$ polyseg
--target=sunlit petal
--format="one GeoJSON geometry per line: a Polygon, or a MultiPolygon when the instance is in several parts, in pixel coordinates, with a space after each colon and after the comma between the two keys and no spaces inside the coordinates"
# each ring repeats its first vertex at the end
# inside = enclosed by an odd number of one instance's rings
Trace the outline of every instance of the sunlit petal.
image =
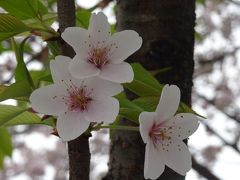
{"type": "Polygon", "coordinates": [[[65,94],[66,94],[65,88],[62,85],[58,84],[54,84],[52,85],[46,86],[35,90],[31,95],[30,97],[30,101],[33,109],[38,112],[49,115],[58,115],[63,112],[66,111],[67,107],[63,101],[62,102],[61,97],[65,94]]]}
{"type": "Polygon", "coordinates": [[[151,129],[155,119],[157,115],[155,112],[142,112],[139,117],[139,123],[140,123],[139,127],[141,136],[144,142],[147,143],[149,140],[149,135],[150,129],[151,129]]]}
{"type": "Polygon", "coordinates": [[[101,12],[100,12],[96,14],[94,12],[91,16],[88,30],[91,37],[90,38],[97,43],[98,41],[102,43],[102,41],[106,41],[110,36],[110,26],[108,22],[107,17],[101,12]]]}
{"type": "Polygon", "coordinates": [[[87,130],[88,127],[90,123],[87,121],[85,119],[83,114],[76,112],[72,112],[68,111],[68,112],[62,114],[58,117],[57,122],[57,128],[59,136],[65,141],[69,141],[74,139],[78,137],[87,130]]]}
{"type": "Polygon", "coordinates": [[[86,118],[89,122],[99,122],[112,123],[116,118],[119,112],[119,103],[117,99],[111,97],[107,97],[103,100],[93,100],[92,102],[87,109],[86,118]]]}
{"type": "Polygon", "coordinates": [[[100,72],[100,70],[96,68],[96,67],[89,63],[81,60],[80,59],[78,56],[75,56],[70,64],[69,69],[70,72],[73,77],[81,79],[86,78],[92,77],[98,75],[100,72]]]}
{"type": "Polygon", "coordinates": [[[150,179],[154,180],[158,178],[163,172],[165,168],[164,162],[164,158],[162,152],[155,148],[153,144],[151,143],[147,143],[145,153],[144,171],[144,175],[145,179],[150,179]]]}
{"type": "Polygon", "coordinates": [[[199,122],[200,118],[197,116],[193,114],[189,113],[182,113],[178,114],[166,123],[166,125],[171,126],[173,129],[173,136],[174,136],[179,139],[182,140],[187,138],[195,132],[199,126],[199,122]]]}
{"type": "Polygon", "coordinates": [[[74,51],[84,59],[87,55],[89,46],[88,31],[85,29],[78,27],[69,27],[64,30],[64,31],[61,35],[61,36],[63,39],[65,41],[71,46],[73,47],[74,51]]]}
{"type": "Polygon", "coordinates": [[[182,175],[186,175],[186,173],[190,170],[192,165],[190,152],[189,151],[185,143],[180,140],[176,139],[173,139],[171,144],[170,144],[168,149],[164,151],[162,151],[163,153],[166,165],[172,169],[176,172],[182,175]]]}
{"type": "Polygon", "coordinates": [[[100,77],[103,79],[108,80],[114,82],[120,83],[124,83],[133,81],[134,75],[132,68],[128,63],[123,62],[119,64],[107,64],[102,70],[100,74],[100,77]]]}
{"type": "Polygon", "coordinates": [[[111,48],[111,52],[110,57],[112,63],[120,63],[123,61],[140,48],[142,44],[142,39],[137,32],[136,32],[132,30],[125,30],[123,31],[115,33],[110,39],[109,38],[108,44],[111,48]]]}
{"type": "Polygon", "coordinates": [[[179,105],[180,99],[180,89],[175,85],[165,85],[163,89],[162,90],[161,97],[158,105],[156,111],[161,118],[158,120],[163,121],[167,120],[172,117],[173,117],[177,110],[179,105]]]}
{"type": "Polygon", "coordinates": [[[55,60],[51,60],[50,62],[50,66],[52,77],[52,78],[55,83],[60,82],[63,80],[68,80],[72,78],[72,77],[68,70],[68,67],[71,60],[69,57],[63,56],[57,56],[56,55],[55,60]]]}

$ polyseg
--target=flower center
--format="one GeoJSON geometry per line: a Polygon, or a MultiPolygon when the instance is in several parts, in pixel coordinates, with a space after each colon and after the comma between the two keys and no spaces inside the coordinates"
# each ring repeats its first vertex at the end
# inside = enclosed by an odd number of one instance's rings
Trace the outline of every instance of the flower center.
{"type": "Polygon", "coordinates": [[[94,64],[97,68],[101,69],[100,68],[109,62],[109,56],[108,58],[109,50],[109,49],[105,47],[106,48],[95,48],[91,49],[88,55],[88,61],[92,64],[94,64]]]}
{"type": "Polygon", "coordinates": [[[68,104],[69,110],[74,111],[78,111],[78,110],[82,111],[87,109],[89,102],[93,99],[90,96],[90,95],[85,88],[80,88],[76,89],[71,89],[74,91],[69,91],[69,98],[67,102],[68,104]]]}
{"type": "Polygon", "coordinates": [[[87,110],[89,105],[92,100],[92,93],[93,89],[90,89],[85,86],[82,84],[80,87],[73,84],[71,79],[69,82],[62,80],[62,84],[63,82],[66,86],[67,94],[65,95],[58,96],[54,96],[53,99],[57,99],[64,102],[66,106],[67,106],[69,111],[82,111],[87,110]]]}
{"type": "Polygon", "coordinates": [[[171,135],[169,134],[172,134],[172,127],[167,127],[163,126],[163,124],[162,123],[158,123],[154,122],[149,132],[149,136],[153,143],[156,148],[158,144],[162,144],[162,146],[165,146],[166,142],[170,140],[171,140],[171,135]]]}

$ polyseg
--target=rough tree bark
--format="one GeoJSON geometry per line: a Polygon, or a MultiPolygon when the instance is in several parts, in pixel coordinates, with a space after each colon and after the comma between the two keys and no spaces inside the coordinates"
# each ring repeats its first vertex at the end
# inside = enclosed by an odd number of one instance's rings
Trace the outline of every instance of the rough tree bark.
{"type": "MultiPolygon", "coordinates": [[[[194,39],[195,11],[195,0],[162,0],[158,1],[152,0],[117,0],[117,30],[132,29],[136,30],[143,38],[143,45],[140,51],[136,53],[128,59],[130,62],[137,61],[141,63],[146,69],[151,70],[160,69],[166,67],[171,67],[172,69],[166,73],[158,75],[157,77],[160,82],[166,84],[175,84],[179,86],[181,90],[181,100],[185,102],[186,104],[191,105],[191,100],[192,78],[194,63],[193,59],[194,39]]],[[[104,180],[139,180],[143,179],[143,170],[145,146],[140,137],[139,133],[117,131],[114,135],[112,139],[110,151],[109,173],[104,180]]],[[[159,179],[166,180],[182,180],[185,178],[179,175],[168,168],[166,169],[159,179]]],[[[122,124],[129,124],[127,120],[122,120],[122,124]]]]}
{"type": "MultiPolygon", "coordinates": [[[[82,135],[76,139],[69,142],[68,143],[69,165],[69,172],[70,180],[89,180],[90,156],[89,143],[88,138],[89,140],[89,135],[82,135]]],[[[64,28],[75,26],[75,1],[73,0],[59,0],[57,1],[58,13],[59,29],[60,33],[64,31],[66,29],[64,28]]],[[[59,42],[62,53],[64,55],[71,57],[73,57],[75,54],[72,48],[61,39],[60,38],[59,42]]]]}

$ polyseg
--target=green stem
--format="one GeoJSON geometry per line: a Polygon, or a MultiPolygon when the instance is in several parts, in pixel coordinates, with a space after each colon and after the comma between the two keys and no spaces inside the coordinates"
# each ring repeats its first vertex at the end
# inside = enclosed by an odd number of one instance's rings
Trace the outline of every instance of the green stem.
{"type": "Polygon", "coordinates": [[[126,126],[112,125],[104,125],[102,126],[96,127],[100,129],[105,128],[113,129],[122,130],[139,131],[139,127],[134,126],[136,127],[132,126],[126,126]]]}

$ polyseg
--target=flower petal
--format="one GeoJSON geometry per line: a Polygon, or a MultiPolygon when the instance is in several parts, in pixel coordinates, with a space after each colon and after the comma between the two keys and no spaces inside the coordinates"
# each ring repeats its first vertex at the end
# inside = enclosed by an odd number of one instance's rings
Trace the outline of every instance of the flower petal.
{"type": "Polygon", "coordinates": [[[110,64],[105,65],[101,71],[99,76],[103,79],[108,80],[114,82],[120,83],[124,83],[133,81],[134,75],[132,68],[129,63],[123,62],[119,64],[110,64]]]}
{"type": "Polygon", "coordinates": [[[116,118],[119,112],[119,103],[117,99],[111,97],[107,97],[103,100],[95,100],[91,101],[86,113],[86,119],[90,122],[99,122],[112,123],[116,118]]]}
{"type": "Polygon", "coordinates": [[[156,179],[164,172],[165,166],[163,162],[164,162],[163,156],[162,152],[155,148],[153,144],[151,143],[147,143],[145,153],[144,171],[144,178],[147,179],[156,179]]]}
{"type": "Polygon", "coordinates": [[[140,48],[142,44],[142,39],[137,32],[136,32],[132,30],[123,30],[125,31],[118,32],[114,34],[113,35],[109,40],[107,43],[110,48],[111,46],[110,58],[112,63],[120,63],[140,48]]]}
{"type": "Polygon", "coordinates": [[[169,86],[168,84],[163,87],[160,100],[158,105],[156,109],[156,111],[161,118],[159,118],[160,121],[164,121],[169,119],[169,118],[173,117],[177,110],[179,105],[180,99],[180,89],[175,85],[171,85],[169,86]]]}
{"type": "Polygon", "coordinates": [[[98,77],[92,77],[94,78],[90,78],[86,80],[85,79],[86,85],[89,89],[92,89],[92,93],[94,97],[94,98],[98,99],[102,99],[106,97],[114,96],[114,95],[118,94],[123,91],[123,88],[121,84],[116,83],[108,81],[101,79],[98,77]]]}
{"type": "Polygon", "coordinates": [[[142,112],[139,116],[139,123],[140,123],[139,127],[141,136],[145,144],[146,143],[149,141],[149,135],[150,129],[151,129],[157,114],[154,112],[142,112]]]}
{"type": "Polygon", "coordinates": [[[98,41],[101,42],[106,41],[110,36],[110,26],[108,22],[107,17],[101,12],[100,12],[96,14],[94,12],[91,16],[88,30],[93,41],[98,42],[98,41]]]}
{"type": "Polygon", "coordinates": [[[167,125],[172,126],[173,130],[173,136],[181,140],[185,139],[194,133],[197,129],[199,125],[199,117],[193,114],[189,113],[181,113],[179,114],[178,114],[166,123],[167,125]]]}
{"type": "Polygon", "coordinates": [[[85,120],[84,115],[78,112],[72,112],[68,111],[67,113],[64,113],[59,116],[57,120],[57,128],[59,136],[65,141],[69,141],[75,139],[80,136],[80,135],[86,131],[90,123],[89,122],[85,120]]]}
{"type": "Polygon", "coordinates": [[[55,60],[50,61],[50,67],[53,81],[56,83],[57,82],[61,82],[61,80],[68,80],[72,78],[72,77],[68,70],[68,67],[71,60],[69,57],[63,56],[57,56],[56,55],[55,60]]]}
{"type": "Polygon", "coordinates": [[[73,77],[81,79],[95,76],[99,74],[100,72],[100,70],[91,64],[84,61],[79,58],[79,56],[75,56],[71,62],[69,66],[69,70],[71,74],[73,77]]]}
{"type": "Polygon", "coordinates": [[[82,58],[86,57],[86,56],[88,52],[89,47],[88,35],[88,31],[85,29],[78,27],[69,27],[64,30],[64,31],[61,35],[61,36],[65,42],[66,41],[69,45],[71,45],[76,53],[77,54],[81,55],[82,58]]]}
{"type": "Polygon", "coordinates": [[[30,97],[30,101],[33,109],[38,112],[45,114],[52,115],[58,115],[64,111],[66,111],[67,107],[62,100],[61,97],[65,95],[66,93],[65,88],[62,86],[58,84],[52,84],[35,90],[31,95],[30,97]]]}
{"type": "Polygon", "coordinates": [[[172,143],[168,146],[170,147],[162,151],[163,153],[166,165],[172,169],[176,172],[182,175],[186,175],[186,173],[190,170],[192,165],[190,152],[189,151],[185,143],[177,139],[172,139],[172,143]]]}

